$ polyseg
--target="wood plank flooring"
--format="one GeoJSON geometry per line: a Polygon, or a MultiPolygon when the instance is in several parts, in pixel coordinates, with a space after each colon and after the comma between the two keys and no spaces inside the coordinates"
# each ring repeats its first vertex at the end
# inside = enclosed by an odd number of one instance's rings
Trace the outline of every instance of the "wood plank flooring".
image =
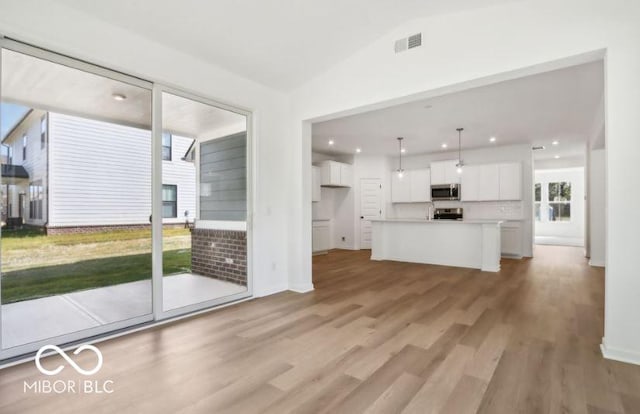
{"type": "MultiPolygon", "coordinates": [[[[602,359],[599,349],[603,328],[603,270],[589,267],[578,248],[537,246],[535,259],[503,260],[500,274],[455,268],[368,260],[368,252],[336,251],[314,258],[315,291],[304,295],[288,292],[247,302],[179,322],[104,342],[98,345],[104,356],[104,367],[92,380],[114,380],[113,394],[24,395],[22,382],[43,379],[32,362],[0,371],[0,413],[397,413],[640,413],[640,367],[602,359]]],[[[66,369],[54,379],[79,379],[73,369],[66,369]]],[[[91,356],[80,354],[73,360],[91,365],[91,356]]],[[[57,366],[52,359],[45,366],[57,366]]]]}

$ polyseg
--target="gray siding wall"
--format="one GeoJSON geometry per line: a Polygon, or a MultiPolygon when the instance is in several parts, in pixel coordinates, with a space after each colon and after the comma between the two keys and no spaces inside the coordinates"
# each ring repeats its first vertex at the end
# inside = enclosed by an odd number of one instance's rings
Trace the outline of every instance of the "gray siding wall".
{"type": "Polygon", "coordinates": [[[246,183],[246,132],[237,134],[205,142],[200,145],[200,220],[239,221],[246,221],[247,210],[246,183]]]}

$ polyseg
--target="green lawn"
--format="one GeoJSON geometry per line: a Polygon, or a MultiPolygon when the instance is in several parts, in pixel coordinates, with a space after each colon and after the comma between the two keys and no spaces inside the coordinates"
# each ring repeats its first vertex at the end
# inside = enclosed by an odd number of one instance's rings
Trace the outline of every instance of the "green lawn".
{"type": "MultiPolygon", "coordinates": [[[[147,279],[151,277],[151,253],[132,254],[128,247],[137,240],[149,240],[150,234],[149,230],[108,232],[91,234],[78,234],[45,236],[35,228],[16,231],[2,231],[2,244],[3,254],[10,252],[21,255],[31,252],[34,259],[29,261],[27,268],[2,273],[1,300],[3,304],[53,295],[147,279]],[[41,251],[59,250],[61,246],[67,246],[76,253],[85,251],[82,244],[109,245],[111,257],[93,257],[85,255],[71,263],[49,264],[46,255],[36,254],[41,251]],[[121,255],[113,256],[113,250],[120,251],[121,255]]],[[[189,271],[191,264],[191,253],[188,247],[164,251],[163,266],[165,275],[189,271]]],[[[165,243],[173,237],[179,238],[189,234],[188,230],[178,229],[166,229],[164,233],[165,243]]]]}

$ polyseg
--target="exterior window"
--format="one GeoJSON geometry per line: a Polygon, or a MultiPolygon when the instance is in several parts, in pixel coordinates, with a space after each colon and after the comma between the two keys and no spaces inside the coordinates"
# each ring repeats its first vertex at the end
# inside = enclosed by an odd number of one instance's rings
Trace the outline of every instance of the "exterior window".
{"type": "Polygon", "coordinates": [[[172,159],[172,135],[169,133],[163,133],[162,140],[162,159],[167,161],[171,161],[172,159]]]}
{"type": "Polygon", "coordinates": [[[10,144],[7,148],[7,164],[11,165],[12,163],[13,165],[13,148],[10,144]]]}
{"type": "Polygon", "coordinates": [[[29,218],[32,219],[43,220],[43,199],[44,197],[43,192],[42,181],[38,180],[30,183],[29,190],[29,218]]]}
{"type": "Polygon", "coordinates": [[[536,221],[541,221],[541,208],[542,192],[542,188],[541,183],[536,183],[534,187],[534,199],[535,217],[536,221]]]}
{"type": "Polygon", "coordinates": [[[43,116],[41,120],[41,149],[44,149],[46,145],[47,131],[47,120],[46,116],[43,116]]]}
{"type": "Polygon", "coordinates": [[[571,221],[571,182],[556,182],[548,184],[549,215],[549,221],[571,221]]]}
{"type": "Polygon", "coordinates": [[[163,208],[163,218],[177,218],[177,185],[169,185],[163,184],[162,192],[163,208]]]}
{"type": "Polygon", "coordinates": [[[23,161],[26,161],[27,153],[27,143],[28,139],[26,134],[24,135],[23,136],[23,147],[22,149],[23,161]]]}

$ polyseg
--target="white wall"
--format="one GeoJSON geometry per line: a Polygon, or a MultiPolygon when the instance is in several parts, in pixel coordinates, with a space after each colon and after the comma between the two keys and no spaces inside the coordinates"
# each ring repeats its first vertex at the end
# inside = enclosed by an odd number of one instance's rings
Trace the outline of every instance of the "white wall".
{"type": "Polygon", "coordinates": [[[535,183],[540,183],[542,188],[543,193],[548,192],[548,183],[561,182],[571,182],[571,216],[570,221],[535,221],[535,233],[536,243],[580,246],[584,246],[585,228],[585,180],[583,167],[576,168],[554,169],[535,170],[535,183]]]}
{"type": "Polygon", "coordinates": [[[310,181],[311,121],[323,120],[481,85],[596,59],[606,50],[606,89],[607,189],[607,260],[604,352],[608,357],[640,362],[640,290],[640,281],[635,260],[640,223],[627,219],[635,216],[635,207],[640,204],[640,193],[625,191],[640,182],[640,169],[628,169],[640,152],[640,126],[636,121],[640,108],[640,48],[637,43],[640,38],[640,3],[622,0],[603,1],[599,0],[528,0],[411,21],[386,34],[372,44],[296,90],[292,97],[293,118],[290,126],[294,132],[291,192],[291,283],[300,286],[311,286],[311,235],[308,226],[311,214],[310,191],[304,190],[310,181]],[[393,52],[394,40],[418,32],[422,32],[423,46],[398,55],[393,52]]]}
{"type": "Polygon", "coordinates": [[[591,150],[590,159],[589,184],[588,194],[589,194],[590,257],[590,264],[594,266],[605,266],[606,262],[606,229],[605,225],[606,211],[606,149],[591,150]]]}
{"type": "Polygon", "coordinates": [[[254,234],[252,250],[254,254],[252,263],[255,295],[263,295],[286,289],[289,285],[288,233],[290,214],[290,178],[294,172],[292,159],[299,156],[290,145],[292,129],[288,123],[290,111],[287,97],[282,93],[236,75],[188,54],[164,46],[125,30],[111,25],[58,3],[32,0],[3,1],[0,16],[0,30],[1,34],[149,80],[160,82],[226,103],[253,111],[254,117],[252,128],[255,140],[255,152],[254,213],[252,219],[254,234]]]}

